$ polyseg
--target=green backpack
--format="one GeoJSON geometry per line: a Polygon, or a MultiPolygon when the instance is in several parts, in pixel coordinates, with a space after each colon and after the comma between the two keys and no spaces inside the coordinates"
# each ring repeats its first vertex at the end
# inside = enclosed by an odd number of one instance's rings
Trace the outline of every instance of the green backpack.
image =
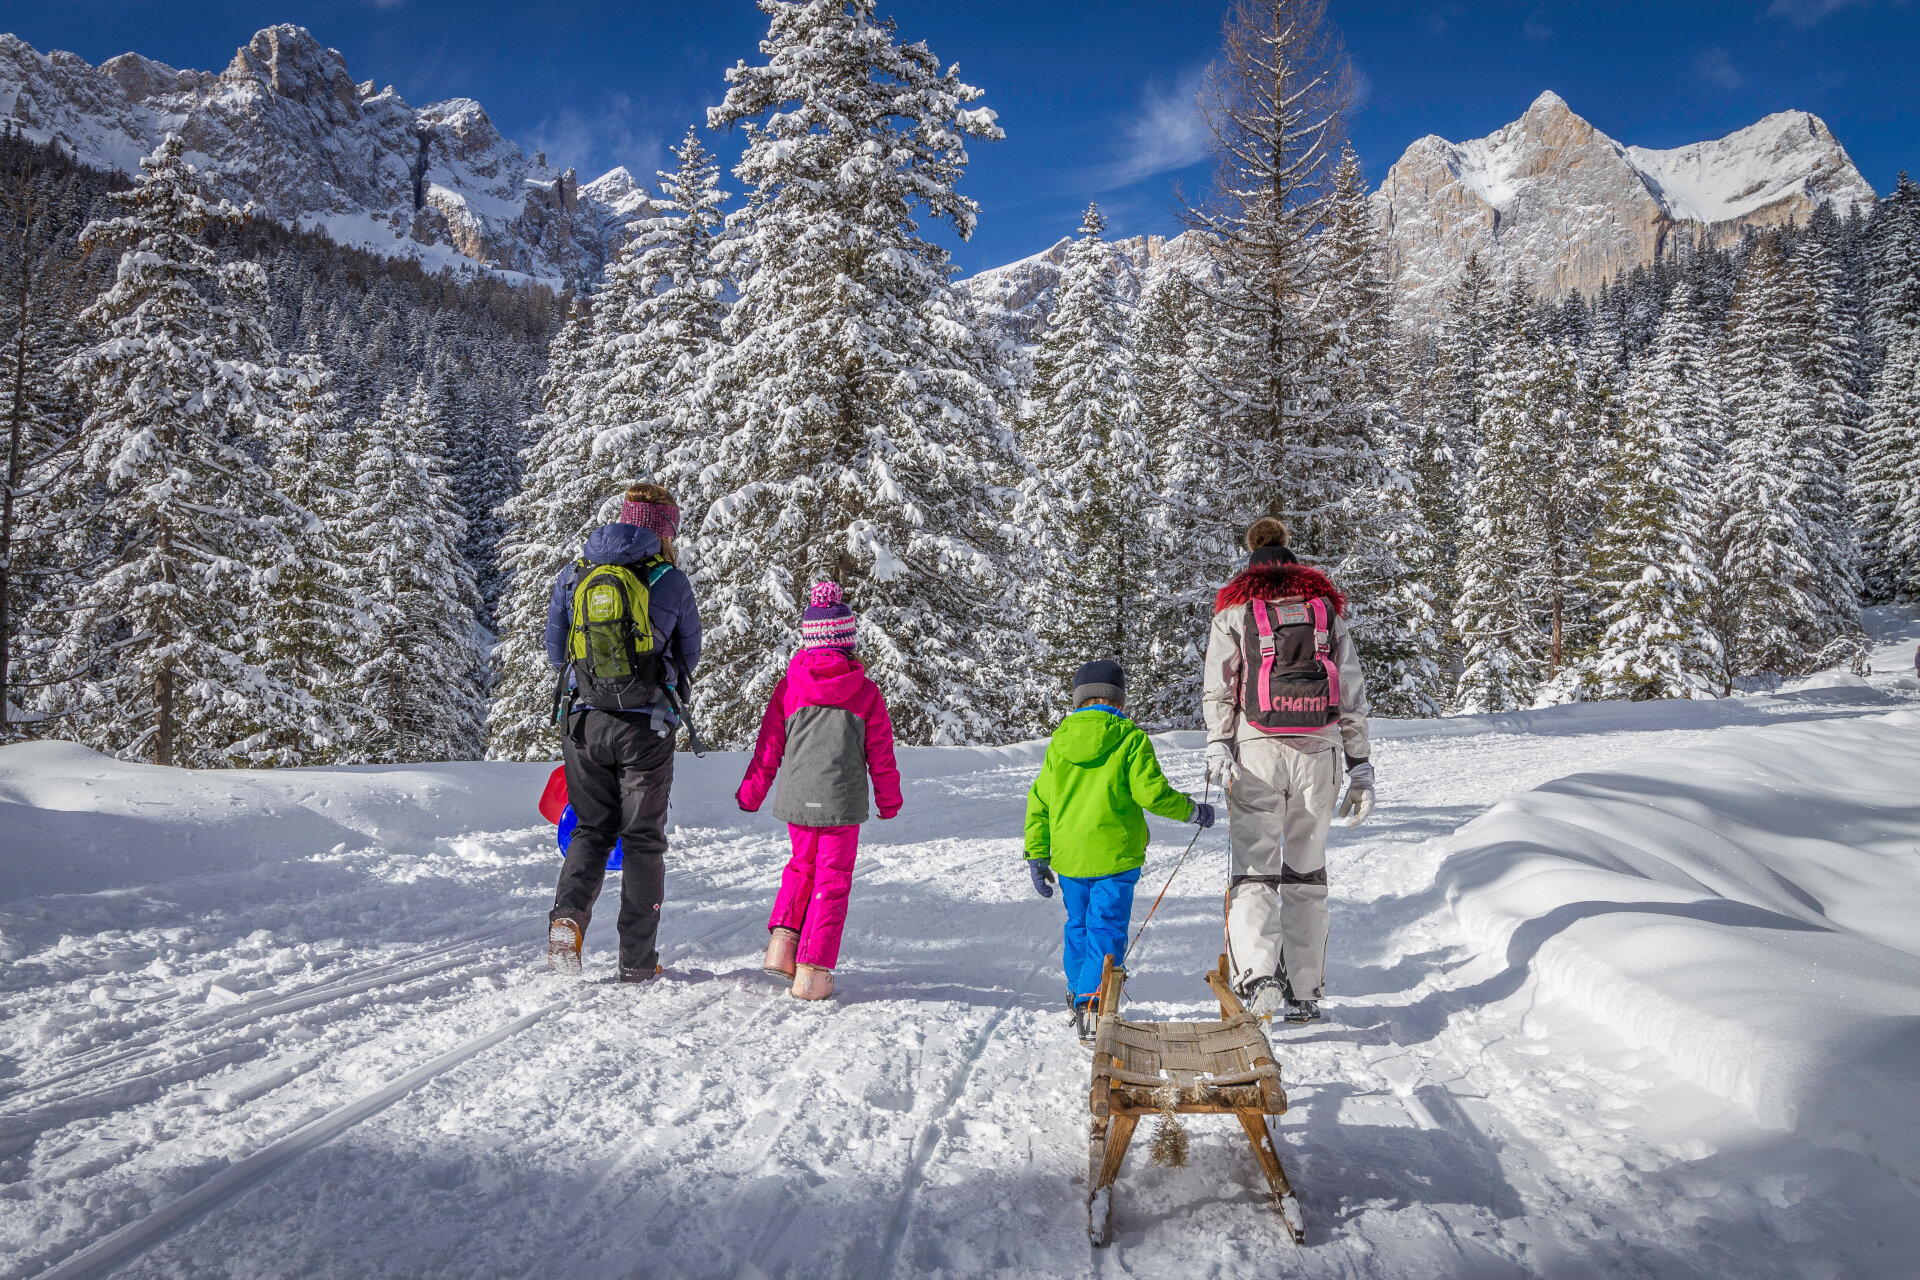
{"type": "Polygon", "coordinates": [[[654,556],[634,569],[621,565],[590,565],[586,560],[575,561],[576,581],[573,591],[569,655],[578,700],[600,710],[637,710],[652,706],[662,697],[665,665],[650,619],[650,589],[672,566],[663,556],[654,556]]]}

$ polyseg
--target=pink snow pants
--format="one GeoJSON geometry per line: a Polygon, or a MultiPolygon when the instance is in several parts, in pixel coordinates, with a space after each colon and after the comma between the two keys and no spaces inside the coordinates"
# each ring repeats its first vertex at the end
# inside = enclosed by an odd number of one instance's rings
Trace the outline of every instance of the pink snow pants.
{"type": "Polygon", "coordinates": [[[797,963],[831,970],[837,964],[859,838],[859,825],[815,827],[788,824],[792,851],[769,921],[769,927],[799,930],[797,963]]]}

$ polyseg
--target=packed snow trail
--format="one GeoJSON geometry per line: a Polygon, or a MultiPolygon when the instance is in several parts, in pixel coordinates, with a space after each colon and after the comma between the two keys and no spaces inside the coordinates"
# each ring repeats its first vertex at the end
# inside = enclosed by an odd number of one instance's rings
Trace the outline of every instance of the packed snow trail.
{"type": "MultiPolygon", "coordinates": [[[[1912,1187],[1865,1156],[1773,1127],[1687,1078],[1655,1046],[1631,1044],[1500,946],[1485,950],[1457,923],[1439,876],[1456,831],[1508,795],[1653,751],[1732,748],[1768,725],[1880,726],[1911,692],[1876,681],[1708,705],[1575,707],[1496,719],[1382,725],[1381,806],[1364,829],[1334,828],[1332,965],[1325,1022],[1274,1036],[1293,1109],[1275,1128],[1308,1221],[1307,1247],[1288,1244],[1232,1121],[1192,1116],[1189,1166],[1162,1170],[1133,1152],[1117,1186],[1114,1248],[1091,1252],[1085,1238],[1086,1060],[1061,1006],[1057,903],[1035,898],[1017,861],[1022,798],[1040,747],[903,751],[908,806],[897,821],[867,825],[835,1002],[802,1006],[757,970],[765,918],[787,847],[778,823],[732,810],[739,757],[681,758],[662,944],[670,975],[646,988],[614,985],[611,909],[589,931],[587,982],[552,979],[538,959],[557,858],[532,809],[544,769],[511,765],[196,776],[125,765],[56,744],[0,749],[0,1278],[109,1272],[116,1277],[309,1275],[670,1277],[930,1275],[1343,1276],[1874,1276],[1920,1249],[1912,1187]],[[101,831],[159,849],[165,873],[145,883],[101,831]],[[68,891],[46,892],[56,855],[68,891]]],[[[1211,999],[1198,975],[1220,952],[1225,832],[1203,837],[1155,920],[1129,1016],[1205,1017],[1211,999]]],[[[1200,790],[1199,736],[1173,734],[1160,748],[1174,785],[1200,790]]],[[[1158,823],[1147,876],[1164,876],[1189,832],[1158,823]]]]}

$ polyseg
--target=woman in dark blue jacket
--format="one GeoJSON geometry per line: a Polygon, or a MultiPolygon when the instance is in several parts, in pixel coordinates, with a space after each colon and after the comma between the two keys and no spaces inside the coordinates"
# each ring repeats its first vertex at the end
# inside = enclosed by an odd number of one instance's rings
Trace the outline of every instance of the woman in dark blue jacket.
{"type": "Polygon", "coordinates": [[[623,846],[622,896],[618,922],[621,982],[647,982],[659,973],[657,933],[664,883],[665,821],[672,778],[678,719],[665,685],[685,691],[701,654],[701,625],[690,581],[672,561],[680,511],[664,487],[640,482],[627,490],[619,522],[602,526],[589,534],[579,563],[563,567],[555,582],[546,629],[547,656],[571,695],[562,730],[568,797],[579,821],[561,870],[549,924],[548,965],[563,973],[580,973],[582,940],[616,840],[623,846]],[[595,708],[581,692],[569,658],[575,590],[583,575],[602,565],[619,565],[649,579],[647,613],[662,668],[661,689],[649,700],[616,709],[595,708]]]}

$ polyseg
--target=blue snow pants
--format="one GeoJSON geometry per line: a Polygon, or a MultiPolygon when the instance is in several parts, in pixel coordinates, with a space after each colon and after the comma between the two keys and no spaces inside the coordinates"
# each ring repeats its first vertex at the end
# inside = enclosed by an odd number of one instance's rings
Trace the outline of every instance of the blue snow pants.
{"type": "Polygon", "coordinates": [[[1135,887],[1141,871],[1137,868],[1101,877],[1057,877],[1066,911],[1063,954],[1065,975],[1077,1001],[1089,999],[1098,994],[1105,956],[1111,954],[1117,967],[1124,958],[1135,887]]]}

